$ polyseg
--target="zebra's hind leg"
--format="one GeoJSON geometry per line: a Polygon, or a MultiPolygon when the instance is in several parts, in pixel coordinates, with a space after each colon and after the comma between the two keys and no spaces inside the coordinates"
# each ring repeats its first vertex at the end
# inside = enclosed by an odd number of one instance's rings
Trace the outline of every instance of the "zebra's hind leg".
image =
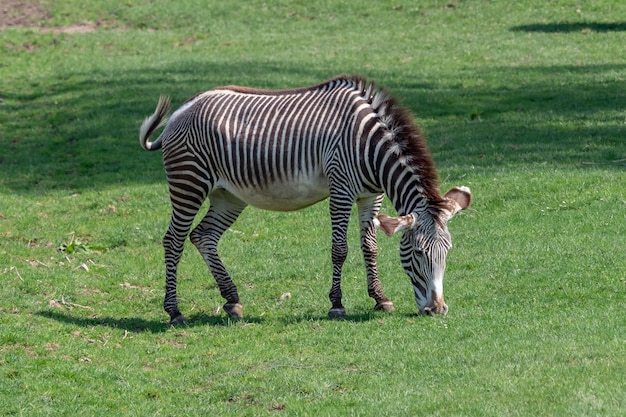
{"type": "Polygon", "coordinates": [[[359,215],[360,227],[361,247],[364,258],[367,276],[368,295],[374,299],[376,303],[374,309],[380,311],[394,311],[395,309],[391,300],[385,296],[379,278],[377,266],[377,260],[378,250],[376,236],[376,228],[373,221],[374,217],[379,211],[384,196],[380,195],[371,198],[361,199],[357,201],[359,215]]]}
{"type": "Polygon", "coordinates": [[[184,216],[176,211],[173,211],[169,227],[163,239],[163,244],[165,255],[166,283],[165,288],[165,297],[163,307],[170,317],[170,324],[174,325],[184,323],[186,320],[179,310],[177,296],[177,268],[183,252],[184,246],[184,242],[191,227],[191,223],[193,219],[193,213],[188,216],[184,216]]]}
{"type": "Polygon", "coordinates": [[[239,318],[243,316],[242,307],[236,287],[225,268],[218,254],[217,248],[219,240],[223,234],[235,221],[246,206],[246,203],[240,200],[225,190],[220,190],[210,194],[210,208],[203,219],[190,234],[190,240],[196,246],[206,263],[217,283],[221,294],[226,300],[223,308],[230,317],[239,318]]]}

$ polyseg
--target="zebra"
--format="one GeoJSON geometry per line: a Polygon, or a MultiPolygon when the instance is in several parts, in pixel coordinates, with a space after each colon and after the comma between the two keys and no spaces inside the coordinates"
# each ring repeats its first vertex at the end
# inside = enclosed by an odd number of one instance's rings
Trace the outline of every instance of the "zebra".
{"type": "Polygon", "coordinates": [[[186,320],[179,310],[176,288],[178,267],[186,237],[196,246],[216,281],[222,297],[227,301],[222,308],[231,318],[242,318],[243,310],[237,290],[218,254],[217,247],[220,239],[248,204],[264,210],[295,211],[329,198],[332,239],[332,281],[329,296],[331,307],[327,315],[331,318],[346,318],[346,312],[342,302],[341,276],[348,249],[346,236],[352,205],[357,204],[361,246],[366,270],[368,295],[375,300],[375,310],[394,311],[394,304],[384,293],[378,276],[376,227],[389,236],[401,231],[400,250],[401,263],[411,282],[419,314],[447,314],[448,308],[443,299],[443,280],[447,252],[452,247],[447,222],[459,211],[470,206],[472,195],[468,187],[454,187],[442,196],[438,184],[438,174],[422,133],[409,112],[386,90],[362,77],[341,75],[309,87],[278,90],[266,90],[230,85],[199,93],[185,101],[168,119],[170,99],[161,95],[154,113],[140,125],[140,145],[147,151],[162,150],[172,210],[170,223],[163,239],[166,275],[164,308],[173,325],[186,320]],[[399,216],[395,217],[379,214],[385,194],[389,198],[399,216]],[[210,203],[208,211],[192,231],[190,226],[207,197],[210,203]],[[164,125],[164,129],[155,141],[148,141],[152,134],[164,125]]]}

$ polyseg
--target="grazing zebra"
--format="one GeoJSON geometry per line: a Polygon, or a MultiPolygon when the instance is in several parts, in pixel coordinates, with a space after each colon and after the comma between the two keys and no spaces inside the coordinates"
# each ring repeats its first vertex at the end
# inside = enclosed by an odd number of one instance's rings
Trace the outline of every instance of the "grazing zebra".
{"type": "Polygon", "coordinates": [[[423,314],[446,313],[448,308],[443,299],[443,279],[446,255],[452,244],[446,223],[458,211],[471,205],[471,193],[467,187],[455,187],[442,196],[439,190],[436,170],[421,133],[407,110],[401,107],[386,91],[359,77],[341,76],[311,87],[273,91],[234,86],[220,87],[192,97],[173,113],[160,136],[152,143],[148,139],[167,117],[170,101],[162,95],[154,113],[145,120],[140,129],[140,145],[148,151],[162,149],[172,208],[171,222],[163,240],[166,270],[165,309],[174,325],[185,320],[179,310],[176,292],[177,268],[187,235],[200,252],[226,301],[223,309],[232,317],[242,317],[242,307],[237,290],[218,255],[217,247],[222,234],[230,227],[247,205],[269,210],[286,211],[299,210],[330,197],[333,275],[329,296],[332,306],[329,312],[331,318],[345,318],[340,282],[343,264],[347,255],[347,226],[352,206],[357,203],[362,249],[366,268],[368,293],[375,301],[375,309],[393,311],[393,304],[385,295],[378,277],[376,226],[388,235],[403,231],[400,246],[401,262],[411,281],[419,311],[423,314]],[[384,193],[391,200],[399,217],[378,215],[384,193]],[[190,234],[192,222],[206,197],[211,201],[209,211],[190,234]]]}

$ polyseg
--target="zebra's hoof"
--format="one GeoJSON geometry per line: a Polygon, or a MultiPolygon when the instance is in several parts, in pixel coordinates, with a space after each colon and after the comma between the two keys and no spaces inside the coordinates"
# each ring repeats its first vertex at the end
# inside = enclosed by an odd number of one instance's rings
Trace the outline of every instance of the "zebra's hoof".
{"type": "Polygon", "coordinates": [[[232,318],[239,319],[243,317],[243,306],[239,303],[226,303],[223,307],[224,311],[232,318]]]}
{"type": "Polygon", "coordinates": [[[377,303],[374,308],[375,311],[383,311],[390,312],[395,311],[395,307],[391,301],[382,301],[384,302],[377,303]]]}
{"type": "Polygon", "coordinates": [[[332,319],[338,320],[342,320],[346,318],[346,313],[345,308],[331,308],[328,313],[329,318],[332,319]]]}
{"type": "Polygon", "coordinates": [[[187,322],[186,318],[181,314],[178,315],[170,320],[169,324],[173,326],[175,326],[181,324],[186,324],[187,322]]]}

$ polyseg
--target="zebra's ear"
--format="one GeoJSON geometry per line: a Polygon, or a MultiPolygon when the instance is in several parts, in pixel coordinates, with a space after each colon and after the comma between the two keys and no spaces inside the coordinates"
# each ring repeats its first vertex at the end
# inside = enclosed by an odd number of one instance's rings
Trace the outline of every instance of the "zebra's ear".
{"type": "Polygon", "coordinates": [[[454,187],[447,191],[444,196],[451,204],[451,209],[448,215],[448,220],[454,216],[458,211],[467,209],[471,205],[472,197],[471,191],[468,187],[462,186],[460,187],[454,187]]]}
{"type": "Polygon", "coordinates": [[[383,214],[377,215],[374,219],[374,223],[376,227],[380,228],[387,236],[391,236],[396,233],[400,231],[404,231],[410,229],[414,226],[415,222],[415,217],[411,214],[403,216],[396,217],[392,217],[383,214]]]}

